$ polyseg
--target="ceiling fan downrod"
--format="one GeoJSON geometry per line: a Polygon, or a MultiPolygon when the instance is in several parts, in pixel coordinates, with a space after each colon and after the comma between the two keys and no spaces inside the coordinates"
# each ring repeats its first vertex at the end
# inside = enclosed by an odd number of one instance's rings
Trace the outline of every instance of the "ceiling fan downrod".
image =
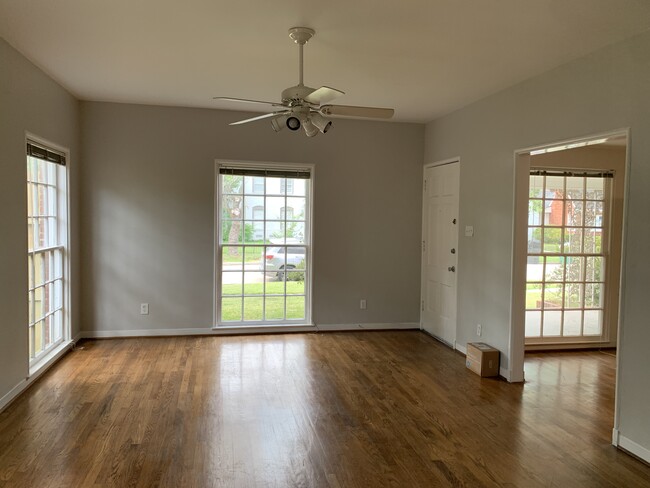
{"type": "Polygon", "coordinates": [[[303,67],[303,50],[304,46],[315,34],[315,30],[305,27],[293,27],[289,29],[289,35],[292,40],[299,46],[299,82],[298,86],[304,86],[303,67]]]}

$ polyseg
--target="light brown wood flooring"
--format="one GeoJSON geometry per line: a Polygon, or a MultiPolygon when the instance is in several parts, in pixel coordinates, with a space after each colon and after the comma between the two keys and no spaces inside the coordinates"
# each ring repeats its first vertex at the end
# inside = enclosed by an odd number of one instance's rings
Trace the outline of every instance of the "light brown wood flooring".
{"type": "Polygon", "coordinates": [[[0,415],[0,487],[307,487],[351,488],[464,486],[469,487],[650,487],[650,467],[611,446],[615,357],[598,352],[529,354],[526,361],[527,384],[509,384],[503,380],[479,378],[464,367],[464,358],[419,331],[401,331],[225,337],[188,337],[84,341],[0,415]]]}

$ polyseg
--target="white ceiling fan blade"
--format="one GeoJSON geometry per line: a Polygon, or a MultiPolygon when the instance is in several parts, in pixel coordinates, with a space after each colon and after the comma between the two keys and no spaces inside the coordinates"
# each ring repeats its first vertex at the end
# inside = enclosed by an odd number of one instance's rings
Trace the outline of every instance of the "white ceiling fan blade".
{"type": "Polygon", "coordinates": [[[380,118],[387,119],[392,117],[394,113],[394,109],[390,108],[364,107],[356,106],[334,105],[325,105],[320,107],[319,111],[322,115],[331,116],[363,117],[366,118],[380,118]]]}
{"type": "Polygon", "coordinates": [[[247,123],[272,117],[285,113],[287,113],[283,111],[279,111],[281,112],[275,112],[269,113],[254,117],[246,119],[231,123],[228,125],[238,125],[247,123]]]}
{"type": "Polygon", "coordinates": [[[327,86],[323,86],[312,92],[312,93],[305,97],[305,101],[313,104],[320,105],[325,104],[345,94],[345,93],[339,90],[327,86]]]}
{"type": "Polygon", "coordinates": [[[274,106],[282,106],[282,104],[280,103],[264,101],[253,100],[228,97],[213,97],[214,100],[226,101],[233,102],[253,104],[262,104],[274,106]]]}

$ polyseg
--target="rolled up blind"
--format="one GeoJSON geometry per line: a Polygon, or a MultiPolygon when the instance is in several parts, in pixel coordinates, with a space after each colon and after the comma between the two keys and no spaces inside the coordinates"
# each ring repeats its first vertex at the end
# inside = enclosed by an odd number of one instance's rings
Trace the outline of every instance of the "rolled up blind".
{"type": "Polygon", "coordinates": [[[27,151],[27,155],[33,157],[65,166],[66,164],[66,160],[64,155],[60,153],[56,152],[32,142],[28,140],[26,151],[27,151]]]}
{"type": "Polygon", "coordinates": [[[236,167],[220,166],[219,170],[220,174],[229,175],[237,175],[261,177],[275,177],[301,179],[310,179],[310,171],[303,168],[299,169],[280,169],[248,168],[236,167]]]}

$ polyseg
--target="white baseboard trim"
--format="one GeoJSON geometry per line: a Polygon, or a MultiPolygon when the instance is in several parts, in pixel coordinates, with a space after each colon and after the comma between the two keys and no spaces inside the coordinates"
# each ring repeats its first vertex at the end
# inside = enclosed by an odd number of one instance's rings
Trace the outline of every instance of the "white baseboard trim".
{"type": "Polygon", "coordinates": [[[16,385],[6,394],[0,399],[0,413],[21,393],[26,389],[28,384],[28,379],[22,380],[16,385]]]}
{"type": "Polygon", "coordinates": [[[624,436],[614,429],[616,431],[617,443],[612,442],[616,446],[621,449],[626,451],[648,463],[650,463],[650,449],[647,448],[631,440],[624,436]]]}
{"type": "Polygon", "coordinates": [[[98,338],[117,338],[140,337],[159,337],[182,336],[198,336],[246,334],[280,333],[301,332],[314,332],[318,330],[315,326],[247,326],[241,327],[221,326],[214,328],[189,328],[167,329],[120,330],[81,331],[81,337],[89,339],[98,338]]]}
{"type": "Polygon", "coordinates": [[[78,338],[78,336],[75,338],[59,346],[51,355],[47,360],[40,364],[37,370],[31,371],[28,377],[22,380],[0,399],[0,412],[10,405],[13,400],[15,399],[50,368],[64,355],[70,350],[78,338]]]}
{"type": "Polygon", "coordinates": [[[452,343],[448,342],[437,336],[431,333],[425,329],[420,327],[421,331],[426,334],[430,337],[444,345],[454,350],[456,349],[455,345],[455,341],[452,343]]]}
{"type": "Polygon", "coordinates": [[[616,428],[613,428],[612,431],[612,445],[618,447],[619,432],[618,431],[616,428]]]}
{"type": "Polygon", "coordinates": [[[404,330],[419,329],[420,327],[418,323],[366,323],[362,324],[320,324],[315,327],[320,331],[340,331],[363,330],[404,330]]]}
{"type": "Polygon", "coordinates": [[[508,369],[500,367],[499,370],[499,375],[505,379],[507,380],[505,381],[511,382],[511,371],[508,369]]]}
{"type": "Polygon", "coordinates": [[[466,346],[463,345],[456,342],[453,347],[464,355],[468,355],[467,354],[466,346]]]}
{"type": "Polygon", "coordinates": [[[304,332],[366,330],[390,330],[419,329],[419,324],[415,323],[368,323],[364,324],[329,324],[288,326],[284,325],[272,326],[220,326],[213,328],[188,328],[166,329],[122,330],[112,330],[82,331],[80,335],[84,338],[109,338],[144,337],[191,336],[226,335],[253,334],[281,333],[304,332]]]}

